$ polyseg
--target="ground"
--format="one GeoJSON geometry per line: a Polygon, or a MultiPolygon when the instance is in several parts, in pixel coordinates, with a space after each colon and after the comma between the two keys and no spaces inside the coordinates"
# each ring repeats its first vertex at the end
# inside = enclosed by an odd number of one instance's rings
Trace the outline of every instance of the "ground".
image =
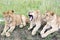
{"type": "Polygon", "coordinates": [[[4,14],[1,14],[5,11],[10,10],[14,10],[16,14],[23,14],[27,16],[27,13],[32,10],[40,10],[41,14],[43,14],[48,10],[54,11],[57,15],[60,15],[60,0],[0,0],[0,18],[4,16],[1,16],[4,14]]]}
{"type": "MultiPolygon", "coordinates": [[[[39,30],[35,36],[33,36],[31,35],[31,31],[29,31],[27,30],[28,26],[27,24],[27,26],[22,29],[21,29],[18,27],[17,26],[13,32],[12,32],[10,37],[2,36],[0,35],[0,39],[1,40],[60,40],[60,31],[53,33],[45,38],[41,38],[40,33],[39,35],[39,30]]],[[[0,24],[0,34],[1,34],[2,31],[4,27],[4,25],[0,24]]]]}

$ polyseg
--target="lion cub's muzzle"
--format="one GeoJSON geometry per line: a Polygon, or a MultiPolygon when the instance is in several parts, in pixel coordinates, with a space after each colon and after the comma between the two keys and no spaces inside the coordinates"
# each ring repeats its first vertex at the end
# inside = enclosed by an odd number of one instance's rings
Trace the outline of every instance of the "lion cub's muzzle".
{"type": "Polygon", "coordinates": [[[5,17],[7,18],[3,18],[9,23],[13,22],[12,21],[12,18],[8,17],[5,17]]]}
{"type": "Polygon", "coordinates": [[[33,15],[28,15],[31,22],[33,19],[33,15]]]}

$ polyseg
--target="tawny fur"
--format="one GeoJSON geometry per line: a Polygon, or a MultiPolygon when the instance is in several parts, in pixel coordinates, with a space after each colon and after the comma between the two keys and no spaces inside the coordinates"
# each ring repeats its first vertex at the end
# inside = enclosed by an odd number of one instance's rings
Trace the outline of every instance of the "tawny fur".
{"type": "Polygon", "coordinates": [[[29,19],[23,15],[18,15],[13,13],[15,12],[12,10],[10,10],[5,12],[4,11],[3,16],[5,20],[5,26],[3,32],[2,31],[1,35],[7,35],[5,36],[9,37],[11,32],[14,32],[12,31],[16,28],[15,27],[19,25],[20,28],[24,28],[22,27],[26,26],[26,23],[30,22],[28,21],[29,19]]]}
{"type": "Polygon", "coordinates": [[[45,18],[44,19],[47,23],[44,27],[40,33],[42,38],[44,38],[48,36],[50,34],[54,32],[59,30],[60,28],[60,17],[55,14],[54,12],[50,11],[49,11],[45,13],[45,18]],[[49,28],[52,27],[52,29],[51,29],[46,32],[44,31],[49,28]],[[44,32],[45,32],[45,33],[44,34],[44,32]]]}
{"type": "Polygon", "coordinates": [[[28,13],[29,15],[30,19],[29,17],[30,21],[30,27],[27,29],[30,30],[33,28],[32,32],[32,35],[35,35],[38,30],[41,26],[43,22],[42,15],[41,15],[39,10],[34,10],[36,11],[32,11],[28,13]],[[31,16],[33,16],[33,19],[30,17],[31,16]],[[36,25],[34,28],[32,27],[35,25],[36,25]],[[31,21],[31,19],[32,19],[32,20],[31,21]]]}

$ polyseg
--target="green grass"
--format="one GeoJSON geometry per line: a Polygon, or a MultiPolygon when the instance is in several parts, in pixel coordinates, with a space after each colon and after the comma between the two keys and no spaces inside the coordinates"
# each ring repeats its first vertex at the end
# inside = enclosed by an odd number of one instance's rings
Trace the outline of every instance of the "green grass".
{"type": "MultiPolygon", "coordinates": [[[[31,10],[40,10],[40,11],[42,14],[46,12],[48,10],[54,11],[57,15],[60,15],[60,0],[0,0],[0,17],[4,17],[2,15],[4,11],[10,10],[14,10],[16,14],[23,14],[27,16],[27,13],[31,10]]],[[[46,39],[49,40],[50,40],[48,36],[46,39]]]]}
{"type": "Polygon", "coordinates": [[[2,17],[2,13],[5,11],[10,10],[14,10],[16,14],[22,14],[27,15],[28,11],[33,10],[40,10],[41,13],[45,13],[47,10],[51,10],[58,14],[59,16],[60,12],[60,0],[0,0],[0,17],[2,17]]]}

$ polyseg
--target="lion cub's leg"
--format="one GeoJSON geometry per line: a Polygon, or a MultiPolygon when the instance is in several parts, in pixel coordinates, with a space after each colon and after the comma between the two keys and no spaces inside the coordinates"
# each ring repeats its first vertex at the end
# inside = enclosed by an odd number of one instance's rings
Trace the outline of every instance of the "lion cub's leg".
{"type": "Polygon", "coordinates": [[[23,28],[23,23],[21,23],[19,27],[22,28],[23,28]]]}
{"type": "Polygon", "coordinates": [[[53,29],[51,29],[46,32],[41,34],[42,38],[44,38],[50,34],[56,31],[58,31],[58,29],[55,25],[54,27],[51,28],[53,29]]]}
{"type": "Polygon", "coordinates": [[[23,23],[24,26],[26,26],[26,22],[25,21],[27,20],[24,20],[23,23]]]}
{"type": "Polygon", "coordinates": [[[32,35],[35,35],[38,30],[41,26],[41,23],[37,22],[39,23],[36,23],[36,27],[32,30],[32,35]]]}
{"type": "Polygon", "coordinates": [[[11,32],[13,32],[13,31],[15,28],[15,26],[11,26],[9,30],[6,32],[6,36],[9,37],[11,32]]]}
{"type": "Polygon", "coordinates": [[[45,33],[41,35],[42,37],[43,38],[44,38],[50,34],[56,31],[58,31],[58,29],[55,29],[53,28],[49,30],[45,33]]]}
{"type": "Polygon", "coordinates": [[[25,21],[22,23],[21,24],[19,27],[22,28],[25,26],[26,26],[26,22],[25,21]]]}
{"type": "Polygon", "coordinates": [[[13,32],[13,31],[15,28],[15,26],[11,26],[9,30],[6,32],[13,32]]]}
{"type": "Polygon", "coordinates": [[[34,24],[32,21],[30,24],[30,27],[27,29],[30,30],[33,28],[34,24]]]}
{"type": "Polygon", "coordinates": [[[44,33],[46,29],[50,28],[51,27],[47,24],[46,24],[40,33],[40,34],[44,34],[44,33]]]}
{"type": "Polygon", "coordinates": [[[7,30],[10,28],[6,25],[5,26],[3,32],[2,31],[1,35],[5,35],[7,30]]]}
{"type": "Polygon", "coordinates": [[[20,27],[20,28],[24,28],[22,27],[26,26],[26,18],[23,14],[22,17],[22,21],[20,27]]]}
{"type": "Polygon", "coordinates": [[[20,26],[20,28],[24,28],[22,27],[26,26],[26,20],[22,20],[22,22],[20,26]]]}

